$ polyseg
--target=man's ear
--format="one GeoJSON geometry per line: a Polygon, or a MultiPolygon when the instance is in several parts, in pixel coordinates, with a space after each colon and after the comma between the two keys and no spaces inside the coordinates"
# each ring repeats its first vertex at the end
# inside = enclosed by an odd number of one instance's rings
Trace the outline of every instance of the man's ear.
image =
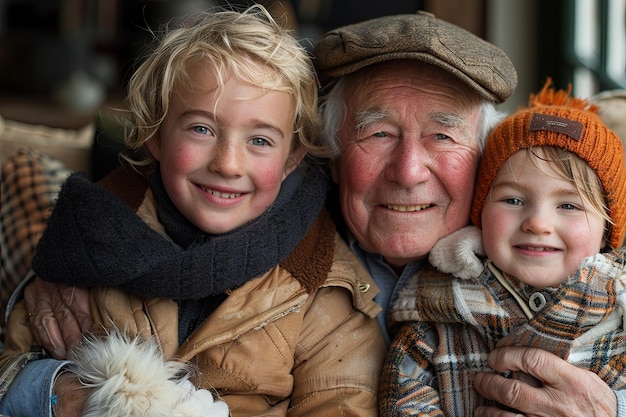
{"type": "Polygon", "coordinates": [[[156,135],[152,137],[145,143],[145,144],[148,150],[152,156],[155,160],[160,161],[161,150],[160,147],[160,142],[157,137],[156,135]]]}
{"type": "Polygon", "coordinates": [[[283,179],[293,172],[298,166],[306,154],[306,148],[300,147],[292,152],[288,158],[285,165],[285,169],[283,179]]]}

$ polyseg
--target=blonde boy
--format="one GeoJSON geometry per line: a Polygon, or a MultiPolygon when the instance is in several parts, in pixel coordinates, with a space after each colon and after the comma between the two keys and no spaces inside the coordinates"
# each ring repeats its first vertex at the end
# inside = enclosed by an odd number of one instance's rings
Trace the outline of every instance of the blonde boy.
{"type": "MultiPolygon", "coordinates": [[[[90,310],[96,332],[103,327],[124,329],[128,336],[156,340],[165,361],[177,360],[194,363],[198,370],[189,377],[197,387],[215,392],[228,406],[232,416],[270,415],[275,416],[377,415],[377,385],[385,344],[374,317],[380,309],[372,300],[378,289],[340,237],[323,208],[328,180],[312,158],[303,166],[305,155],[321,157],[333,154],[333,148],[318,140],[317,86],[307,54],[290,33],[280,27],[261,6],[240,13],[222,12],[200,16],[168,31],[132,77],[129,88],[130,132],[127,143],[134,153],[125,157],[134,167],[117,170],[99,184],[92,184],[80,175],[72,175],[65,184],[34,259],[34,271],[43,279],[64,284],[90,287],[90,310]]],[[[54,373],[68,364],[47,357],[23,364],[14,359],[37,343],[28,325],[35,324],[21,302],[11,314],[3,366],[21,370],[0,404],[0,411],[14,416],[35,414],[48,408],[52,389],[56,417],[80,415],[89,407],[104,415],[111,405],[79,366],[70,367],[55,380],[54,373]]],[[[114,398],[124,397],[136,383],[114,391],[114,398]]],[[[127,375],[130,360],[111,379],[127,375]]]]}

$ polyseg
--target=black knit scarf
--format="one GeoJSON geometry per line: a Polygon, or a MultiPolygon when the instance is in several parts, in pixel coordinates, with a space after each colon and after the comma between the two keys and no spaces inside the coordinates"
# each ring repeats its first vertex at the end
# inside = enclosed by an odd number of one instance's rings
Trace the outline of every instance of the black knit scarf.
{"type": "Polygon", "coordinates": [[[158,172],[149,181],[159,204],[159,218],[172,240],[154,231],[125,204],[110,192],[86,179],[82,174],[72,174],[62,187],[58,200],[33,260],[33,269],[44,280],[72,285],[87,286],[113,286],[141,296],[174,298],[178,300],[203,298],[236,287],[265,272],[285,259],[305,235],[324,203],[328,185],[327,178],[320,169],[310,167],[305,176],[304,169],[297,170],[285,179],[275,203],[260,217],[229,233],[218,235],[204,234],[187,220],[174,206],[165,192],[158,172]]]}

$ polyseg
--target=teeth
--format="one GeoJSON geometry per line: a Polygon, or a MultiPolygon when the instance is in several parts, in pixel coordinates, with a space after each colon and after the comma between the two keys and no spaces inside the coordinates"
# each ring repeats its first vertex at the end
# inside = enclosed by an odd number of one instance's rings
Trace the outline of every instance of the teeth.
{"type": "Polygon", "coordinates": [[[401,205],[386,205],[385,207],[394,211],[407,212],[419,211],[425,209],[429,207],[429,205],[407,205],[409,206],[401,205]]]}
{"type": "Polygon", "coordinates": [[[242,193],[224,193],[202,187],[202,190],[208,193],[221,198],[230,199],[238,197],[242,195],[242,193]]]}
{"type": "Polygon", "coordinates": [[[547,252],[553,251],[557,250],[553,248],[539,247],[532,247],[520,246],[520,248],[526,250],[538,251],[540,252],[545,251],[547,252]]]}

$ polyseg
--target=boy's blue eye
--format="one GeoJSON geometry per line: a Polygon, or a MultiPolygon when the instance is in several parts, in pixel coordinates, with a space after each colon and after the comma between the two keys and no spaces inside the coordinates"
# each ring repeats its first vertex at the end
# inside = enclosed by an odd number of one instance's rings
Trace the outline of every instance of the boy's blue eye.
{"type": "Polygon", "coordinates": [[[577,210],[577,206],[573,204],[567,203],[565,203],[560,206],[562,209],[571,210],[577,210]]]}
{"type": "Polygon", "coordinates": [[[208,134],[210,133],[209,129],[203,126],[194,126],[193,130],[198,133],[203,134],[208,134]]]}
{"type": "Polygon", "coordinates": [[[251,139],[251,141],[250,141],[253,145],[260,146],[264,146],[268,144],[268,142],[266,139],[259,137],[258,137],[251,139]]]}

